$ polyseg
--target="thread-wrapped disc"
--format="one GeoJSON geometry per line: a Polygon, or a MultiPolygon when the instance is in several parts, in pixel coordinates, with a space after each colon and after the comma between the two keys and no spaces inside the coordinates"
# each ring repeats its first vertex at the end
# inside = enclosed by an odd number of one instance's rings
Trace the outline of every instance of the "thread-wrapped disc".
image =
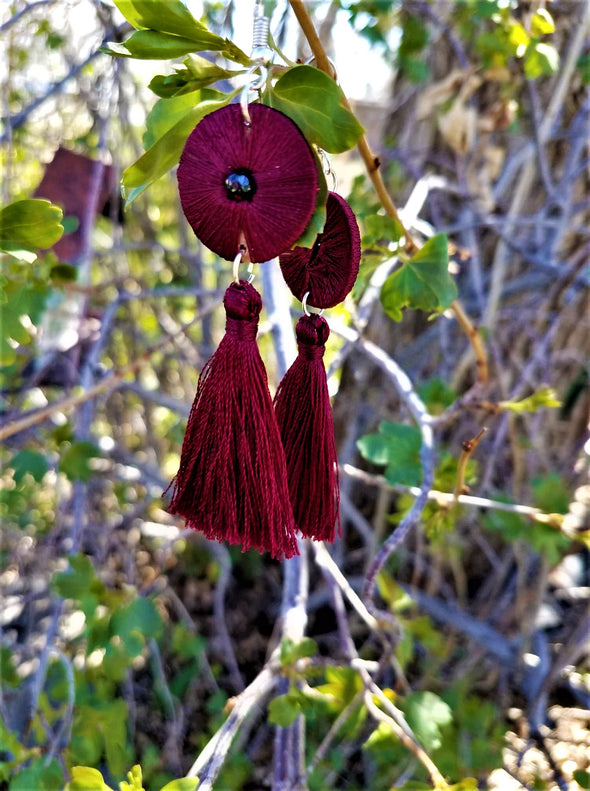
{"type": "Polygon", "coordinates": [[[297,247],[280,255],[279,261],[283,275],[292,293],[301,301],[309,291],[307,303],[317,308],[327,308],[332,307],[342,301],[352,288],[358,274],[361,252],[359,229],[353,211],[344,199],[335,193],[329,192],[326,206],[326,220],[322,234],[318,234],[312,248],[297,247]]]}
{"type": "Polygon", "coordinates": [[[228,261],[234,259],[241,245],[246,245],[248,258],[254,262],[262,262],[275,257],[293,245],[304,231],[314,212],[318,187],[316,164],[308,143],[295,123],[281,112],[260,104],[249,105],[251,125],[247,125],[239,104],[232,104],[206,115],[189,135],[180,159],[178,174],[179,193],[183,210],[196,235],[203,244],[228,261]]]}

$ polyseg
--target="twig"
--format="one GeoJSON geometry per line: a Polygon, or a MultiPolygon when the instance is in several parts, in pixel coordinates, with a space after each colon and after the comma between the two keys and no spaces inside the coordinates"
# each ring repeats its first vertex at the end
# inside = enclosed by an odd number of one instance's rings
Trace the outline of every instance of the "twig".
{"type": "Polygon", "coordinates": [[[220,566],[220,574],[215,586],[213,605],[213,611],[217,636],[222,649],[224,662],[229,670],[231,683],[236,691],[241,692],[244,688],[244,682],[237,661],[233,646],[227,627],[225,612],[225,596],[231,577],[232,565],[230,555],[226,547],[216,542],[210,542],[210,549],[220,566]]]}
{"type": "Polygon", "coordinates": [[[24,6],[20,11],[16,13],[0,26],[0,33],[3,33],[20,20],[24,16],[35,8],[48,5],[53,3],[57,0],[36,0],[36,2],[32,2],[24,6]]]}
{"type": "Polygon", "coordinates": [[[456,504],[460,495],[465,493],[465,476],[467,464],[472,454],[487,431],[485,426],[474,438],[461,442],[462,452],[458,463],[457,476],[457,480],[454,492],[454,500],[456,504]]]}
{"type": "Polygon", "coordinates": [[[358,614],[371,630],[377,629],[380,625],[376,617],[371,614],[363,602],[353,589],[343,573],[331,557],[324,543],[320,541],[313,544],[317,564],[338,586],[358,614]]]}
{"type": "MultiPolygon", "coordinates": [[[[559,529],[562,521],[561,515],[547,514],[536,507],[518,504],[507,503],[486,498],[462,494],[457,499],[458,504],[470,505],[486,509],[497,510],[523,515],[536,522],[549,525],[559,529]]],[[[343,474],[364,482],[368,485],[397,492],[411,494],[417,497],[421,491],[419,487],[410,487],[399,484],[393,485],[388,483],[385,477],[366,472],[346,463],[339,469],[343,474]]],[[[455,494],[432,489],[428,493],[428,500],[436,502],[443,506],[450,506],[455,500],[455,494]]]]}
{"type": "Polygon", "coordinates": [[[277,677],[274,666],[267,663],[255,679],[240,695],[233,699],[233,706],[227,719],[211,739],[191,767],[186,776],[199,778],[199,791],[209,791],[213,789],[215,780],[226,758],[232,743],[242,724],[255,708],[263,703],[273,691],[277,683],[277,677]]]}
{"type": "MultiPolygon", "coordinates": [[[[169,336],[148,348],[148,350],[126,366],[112,374],[83,392],[73,395],[52,403],[40,410],[30,413],[19,419],[9,422],[0,428],[0,440],[3,440],[31,427],[43,422],[58,412],[66,412],[111,390],[121,382],[131,373],[137,370],[150,359],[153,354],[164,348],[173,341],[175,336],[169,336]]],[[[180,328],[179,334],[184,333],[187,328],[213,311],[220,304],[216,301],[202,309],[195,318],[180,328]]]]}
{"type": "MultiPolygon", "coordinates": [[[[381,174],[380,159],[371,150],[366,135],[362,134],[358,140],[357,147],[370,179],[382,205],[388,215],[402,228],[405,239],[405,248],[409,254],[416,254],[420,247],[401,220],[397,209],[386,187],[381,174]]],[[[315,58],[316,66],[334,79],[334,71],[315,29],[314,25],[302,0],[289,0],[290,4],[315,58]]],[[[460,325],[465,332],[473,348],[477,363],[477,380],[483,384],[487,383],[487,360],[482,340],[465,313],[459,302],[455,300],[450,306],[455,314],[460,325]]],[[[342,91],[342,104],[352,112],[352,108],[346,96],[342,91]]]]}

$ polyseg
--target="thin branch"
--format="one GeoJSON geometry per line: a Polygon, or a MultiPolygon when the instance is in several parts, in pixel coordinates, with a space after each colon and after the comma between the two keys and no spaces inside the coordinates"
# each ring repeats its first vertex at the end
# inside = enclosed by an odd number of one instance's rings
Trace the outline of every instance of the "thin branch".
{"type": "Polygon", "coordinates": [[[55,0],[37,0],[26,5],[18,12],[14,14],[5,22],[0,27],[0,33],[3,33],[16,23],[24,16],[36,8],[48,5],[57,1],[55,0]]]}
{"type": "MultiPolygon", "coordinates": [[[[511,513],[516,513],[527,517],[536,522],[559,528],[562,522],[561,515],[548,514],[535,507],[524,505],[507,503],[486,498],[463,494],[460,494],[456,501],[460,504],[469,505],[485,509],[498,510],[511,513]]],[[[360,480],[368,485],[401,493],[406,493],[415,496],[419,496],[421,489],[417,487],[410,487],[399,484],[391,485],[383,476],[375,475],[359,469],[349,464],[345,464],[340,469],[341,473],[355,479],[360,480]]],[[[455,500],[455,494],[432,489],[428,493],[428,500],[436,502],[444,507],[452,505],[455,500]]]]}
{"type": "Polygon", "coordinates": [[[232,743],[245,719],[258,707],[262,705],[274,690],[278,679],[273,665],[266,664],[256,678],[240,695],[233,699],[233,706],[228,717],[222,726],[214,735],[200,754],[188,772],[186,777],[199,777],[199,791],[209,791],[213,789],[215,780],[227,756],[232,743]]]}
{"type": "MultiPolygon", "coordinates": [[[[0,440],[3,440],[31,427],[40,424],[58,412],[66,412],[97,397],[113,389],[129,375],[140,368],[149,361],[153,354],[163,349],[174,340],[176,336],[169,336],[156,343],[131,363],[84,391],[52,403],[41,409],[30,413],[19,419],[8,422],[0,429],[0,440]]],[[[183,333],[193,324],[216,309],[219,303],[215,301],[201,310],[196,317],[179,329],[179,336],[183,333]]]]}
{"type": "Polygon", "coordinates": [[[465,492],[465,476],[467,464],[471,456],[479,443],[487,431],[485,427],[473,438],[462,442],[462,451],[459,459],[457,473],[457,479],[454,494],[454,502],[457,503],[459,496],[465,492]]]}

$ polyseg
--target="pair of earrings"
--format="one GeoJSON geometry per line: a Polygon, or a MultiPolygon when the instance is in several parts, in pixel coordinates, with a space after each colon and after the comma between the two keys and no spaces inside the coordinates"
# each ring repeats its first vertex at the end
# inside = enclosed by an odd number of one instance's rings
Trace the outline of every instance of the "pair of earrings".
{"type": "Polygon", "coordinates": [[[314,213],[319,190],[316,158],[298,127],[285,114],[260,104],[249,104],[247,122],[241,107],[234,103],[209,114],[194,129],[186,142],[177,172],[182,209],[199,240],[223,258],[234,261],[234,280],[224,295],[227,328],[220,345],[201,372],[184,439],[179,470],[171,485],[170,512],[184,517],[188,527],[202,531],[207,538],[242,545],[243,551],[253,548],[279,558],[297,555],[297,529],[304,537],[333,541],[339,520],[339,480],[333,427],[323,355],[330,328],[321,315],[307,311],[307,302],[322,310],[340,303],[355,283],[360,259],[360,237],[353,211],[337,193],[328,193],[325,226],[312,248],[294,247],[314,213]],[[298,356],[278,387],[273,404],[264,365],[255,339],[263,300],[250,282],[238,279],[237,270],[242,256],[257,264],[278,256],[282,273],[293,294],[303,302],[304,314],[296,325],[298,356]]]}

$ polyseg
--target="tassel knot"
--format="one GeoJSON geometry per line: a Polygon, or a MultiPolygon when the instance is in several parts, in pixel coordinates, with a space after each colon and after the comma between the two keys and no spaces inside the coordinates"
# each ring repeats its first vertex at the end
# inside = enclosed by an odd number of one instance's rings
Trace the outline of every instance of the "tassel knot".
{"type": "Polygon", "coordinates": [[[330,333],[328,322],[316,313],[309,316],[303,316],[298,322],[296,326],[296,335],[299,354],[305,359],[310,361],[322,359],[325,351],[325,343],[330,333]]]}

